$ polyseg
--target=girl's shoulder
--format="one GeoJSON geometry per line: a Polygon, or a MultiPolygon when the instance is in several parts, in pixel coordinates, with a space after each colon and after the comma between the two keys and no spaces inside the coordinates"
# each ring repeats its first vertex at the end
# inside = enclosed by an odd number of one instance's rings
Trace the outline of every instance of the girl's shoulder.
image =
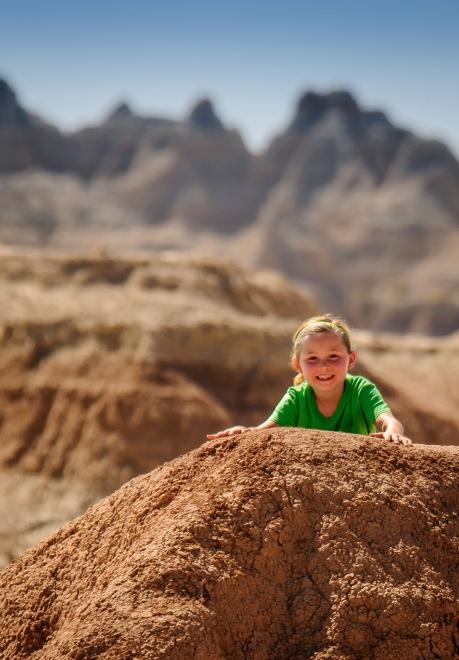
{"type": "Polygon", "coordinates": [[[305,381],[304,381],[300,383],[299,384],[290,386],[287,391],[290,391],[294,393],[302,393],[310,388],[310,385],[305,381]]]}
{"type": "Polygon", "coordinates": [[[352,389],[360,392],[361,390],[371,388],[376,388],[375,384],[367,378],[363,376],[359,375],[347,374],[346,378],[346,382],[350,385],[352,389]]]}

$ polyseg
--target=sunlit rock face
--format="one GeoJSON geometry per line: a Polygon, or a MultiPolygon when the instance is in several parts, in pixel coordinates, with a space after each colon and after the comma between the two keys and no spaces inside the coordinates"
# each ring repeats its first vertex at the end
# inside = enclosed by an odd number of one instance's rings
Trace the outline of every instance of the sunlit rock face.
{"type": "Polygon", "coordinates": [[[22,556],[0,575],[0,651],[4,657],[26,658],[33,654],[45,659],[102,656],[108,658],[267,658],[278,657],[341,658],[456,657],[459,590],[457,564],[459,449],[428,446],[406,447],[378,443],[360,436],[294,429],[252,431],[242,436],[207,444],[147,474],[137,477],[22,556]]]}
{"type": "Polygon", "coordinates": [[[80,250],[102,247],[118,253],[127,251],[150,253],[168,249],[224,254],[246,265],[278,269],[312,290],[319,309],[344,314],[357,326],[373,329],[446,335],[459,326],[458,272],[455,265],[459,248],[459,163],[443,142],[419,137],[393,124],[382,111],[364,109],[346,89],[322,94],[309,91],[302,95],[287,126],[260,155],[252,155],[237,132],[221,120],[208,97],[198,101],[183,119],[138,115],[124,100],[101,123],[66,135],[33,116],[21,106],[10,86],[3,81],[0,98],[0,240],[5,243],[80,250]]]}

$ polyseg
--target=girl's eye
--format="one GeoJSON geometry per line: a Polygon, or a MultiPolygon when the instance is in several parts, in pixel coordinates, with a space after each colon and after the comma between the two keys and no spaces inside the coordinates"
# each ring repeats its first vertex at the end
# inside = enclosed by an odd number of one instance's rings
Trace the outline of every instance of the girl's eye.
{"type": "Polygon", "coordinates": [[[318,360],[317,359],[316,357],[309,357],[308,359],[307,357],[307,362],[310,363],[314,363],[318,360]]]}
{"type": "Polygon", "coordinates": [[[338,355],[331,355],[329,360],[336,361],[340,359],[340,356],[338,355]]]}

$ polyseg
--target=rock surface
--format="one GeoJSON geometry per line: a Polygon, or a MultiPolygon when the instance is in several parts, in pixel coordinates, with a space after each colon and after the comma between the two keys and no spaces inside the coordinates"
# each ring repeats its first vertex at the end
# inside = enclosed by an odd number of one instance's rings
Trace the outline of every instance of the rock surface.
{"type": "Polygon", "coordinates": [[[223,130],[223,125],[222,123],[215,113],[211,99],[206,98],[199,101],[191,111],[188,120],[191,125],[196,128],[202,130],[223,130]]]}
{"type": "Polygon", "coordinates": [[[458,511],[459,452],[457,448],[395,446],[356,436],[285,429],[248,433],[238,438],[209,443],[132,481],[26,553],[0,575],[0,654],[6,658],[152,658],[311,658],[315,660],[392,660],[396,658],[454,660],[459,652],[457,632],[459,585],[457,566],[459,528],[458,511]]]}

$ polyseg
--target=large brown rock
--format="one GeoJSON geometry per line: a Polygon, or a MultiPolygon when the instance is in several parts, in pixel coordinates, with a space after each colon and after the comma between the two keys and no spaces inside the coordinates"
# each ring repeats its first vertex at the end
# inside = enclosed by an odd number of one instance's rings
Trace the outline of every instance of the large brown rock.
{"type": "Polygon", "coordinates": [[[0,321],[2,325],[1,360],[10,375],[12,370],[46,373],[53,378],[88,374],[93,364],[100,364],[102,356],[112,357],[115,353],[134,363],[145,362],[184,373],[218,397],[233,410],[252,415],[276,400],[289,376],[288,361],[291,333],[299,320],[310,315],[314,309],[309,299],[282,277],[270,272],[250,271],[228,262],[170,254],[149,259],[136,257],[114,258],[106,256],[80,257],[58,256],[42,257],[14,253],[5,253],[0,265],[0,321]]]}
{"type": "Polygon", "coordinates": [[[396,658],[454,660],[459,652],[457,632],[459,585],[457,566],[459,454],[457,448],[396,446],[357,436],[284,429],[248,433],[242,437],[206,444],[196,450],[134,480],[22,556],[0,575],[0,652],[4,658],[152,658],[291,658],[392,660],[396,658]]]}

